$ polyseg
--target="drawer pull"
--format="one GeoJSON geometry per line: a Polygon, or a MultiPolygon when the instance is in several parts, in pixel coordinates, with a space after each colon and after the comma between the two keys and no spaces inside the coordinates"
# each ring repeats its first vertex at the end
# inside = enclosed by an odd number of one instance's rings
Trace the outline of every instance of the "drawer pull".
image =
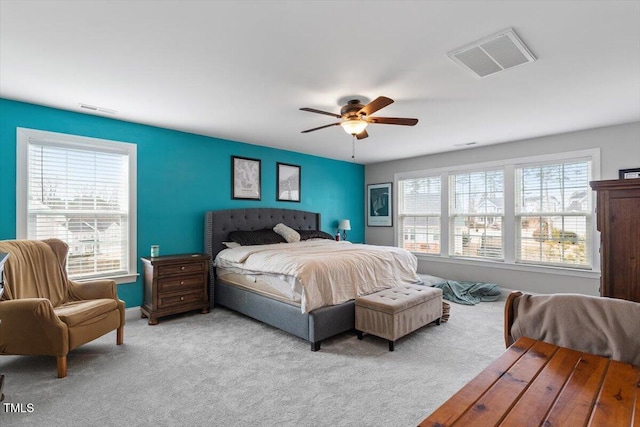
{"type": "Polygon", "coordinates": [[[182,266],[181,269],[183,272],[185,270],[185,266],[182,266]]]}
{"type": "Polygon", "coordinates": [[[184,299],[183,295],[182,297],[181,295],[180,300],[183,301],[184,299]]]}
{"type": "Polygon", "coordinates": [[[184,281],[182,281],[181,280],[180,285],[184,285],[184,281]]]}

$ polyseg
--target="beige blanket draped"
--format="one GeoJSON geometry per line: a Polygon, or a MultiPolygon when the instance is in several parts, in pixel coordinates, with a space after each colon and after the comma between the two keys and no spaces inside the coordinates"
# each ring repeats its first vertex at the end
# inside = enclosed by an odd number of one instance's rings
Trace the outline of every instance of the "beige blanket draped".
{"type": "Polygon", "coordinates": [[[510,331],[515,340],[524,336],[585,352],[603,356],[640,366],[640,303],[618,299],[595,297],[571,294],[535,295],[525,294],[514,301],[514,322],[510,331]]]}

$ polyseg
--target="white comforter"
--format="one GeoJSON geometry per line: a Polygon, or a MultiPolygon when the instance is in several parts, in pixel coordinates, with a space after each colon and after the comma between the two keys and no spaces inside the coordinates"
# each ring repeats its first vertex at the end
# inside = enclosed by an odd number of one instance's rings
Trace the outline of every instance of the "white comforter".
{"type": "Polygon", "coordinates": [[[296,277],[296,285],[303,289],[293,289],[302,295],[301,308],[303,313],[328,305],[335,305],[380,290],[421,281],[416,273],[417,267],[417,259],[413,254],[401,248],[354,244],[323,239],[281,244],[246,246],[223,250],[217,255],[214,264],[218,267],[241,269],[248,274],[266,273],[271,274],[281,274],[296,277]]]}

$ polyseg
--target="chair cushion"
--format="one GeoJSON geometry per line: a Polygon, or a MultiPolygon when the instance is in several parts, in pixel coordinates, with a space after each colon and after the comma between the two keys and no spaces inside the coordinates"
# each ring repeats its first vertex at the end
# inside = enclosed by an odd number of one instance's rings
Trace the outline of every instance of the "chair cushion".
{"type": "Polygon", "coordinates": [[[67,326],[72,327],[90,319],[95,319],[104,314],[117,309],[117,304],[115,300],[111,299],[98,299],[94,300],[69,302],[53,309],[55,313],[67,326]]]}

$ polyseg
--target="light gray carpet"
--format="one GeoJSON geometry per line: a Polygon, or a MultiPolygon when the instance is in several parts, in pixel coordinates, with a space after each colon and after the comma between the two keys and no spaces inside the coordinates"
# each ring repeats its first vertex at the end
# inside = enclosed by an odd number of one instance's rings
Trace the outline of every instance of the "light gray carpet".
{"type": "Polygon", "coordinates": [[[5,374],[5,403],[22,404],[23,413],[7,413],[7,405],[0,405],[0,425],[69,426],[105,425],[284,426],[415,426],[504,351],[503,324],[504,291],[501,300],[470,306],[452,304],[450,321],[439,326],[430,325],[398,341],[395,352],[389,352],[386,341],[368,335],[360,342],[352,332],[324,341],[320,352],[311,352],[307,342],[226,309],[217,308],[204,315],[196,312],[164,319],[156,326],[150,326],[134,312],[128,312],[124,346],[115,346],[115,332],[73,351],[68,358],[68,378],[56,379],[55,358],[0,356],[0,373],[5,374]],[[28,412],[27,403],[33,404],[33,412],[28,412]]]}

